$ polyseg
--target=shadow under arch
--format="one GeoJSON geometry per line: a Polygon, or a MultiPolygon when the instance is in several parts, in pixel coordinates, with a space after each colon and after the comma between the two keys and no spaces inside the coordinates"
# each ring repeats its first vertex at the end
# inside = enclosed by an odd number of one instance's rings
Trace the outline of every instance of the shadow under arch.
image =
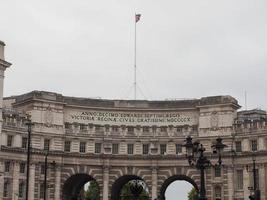
{"type": "Polygon", "coordinates": [[[91,176],[87,174],[79,173],[80,174],[75,174],[69,177],[65,182],[62,189],[62,199],[65,200],[78,200],[79,198],[79,194],[82,188],[85,184],[86,183],[90,181],[95,181],[95,179],[91,176]]]}
{"type": "Polygon", "coordinates": [[[121,190],[125,184],[132,180],[140,180],[144,182],[146,184],[144,180],[141,178],[135,175],[125,175],[119,178],[113,183],[111,191],[111,200],[120,200],[120,196],[121,190]]]}
{"type": "Polygon", "coordinates": [[[185,175],[176,175],[172,176],[165,180],[161,187],[160,192],[160,200],[164,200],[166,199],[165,194],[166,190],[171,183],[178,180],[185,181],[186,181],[192,184],[196,190],[197,192],[198,194],[199,192],[199,190],[198,186],[194,180],[189,177],[185,175]]]}

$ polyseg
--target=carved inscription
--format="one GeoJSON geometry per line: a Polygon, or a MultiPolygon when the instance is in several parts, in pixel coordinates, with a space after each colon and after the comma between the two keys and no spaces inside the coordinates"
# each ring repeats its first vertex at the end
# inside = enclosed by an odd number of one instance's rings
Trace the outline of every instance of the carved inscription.
{"type": "Polygon", "coordinates": [[[167,112],[155,112],[151,113],[145,112],[116,112],[84,111],[79,112],[73,112],[68,115],[66,121],[72,122],[85,123],[106,124],[123,125],[180,125],[187,124],[189,125],[195,123],[195,118],[194,114],[190,113],[167,112]]]}

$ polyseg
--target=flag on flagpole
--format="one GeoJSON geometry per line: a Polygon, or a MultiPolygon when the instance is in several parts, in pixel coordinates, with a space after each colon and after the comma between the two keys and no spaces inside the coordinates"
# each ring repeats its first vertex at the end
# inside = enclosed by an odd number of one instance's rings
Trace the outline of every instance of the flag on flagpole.
{"type": "Polygon", "coordinates": [[[141,14],[135,14],[135,21],[136,23],[140,20],[141,14]]]}

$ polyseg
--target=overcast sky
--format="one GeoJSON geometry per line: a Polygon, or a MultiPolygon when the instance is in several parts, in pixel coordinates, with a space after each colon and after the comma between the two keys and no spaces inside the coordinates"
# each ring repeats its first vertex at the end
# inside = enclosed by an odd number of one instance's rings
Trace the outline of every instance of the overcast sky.
{"type": "Polygon", "coordinates": [[[213,95],[231,95],[239,100],[240,104],[245,108],[245,91],[247,91],[247,101],[248,108],[258,108],[267,109],[267,85],[266,81],[267,49],[267,0],[205,0],[201,1],[157,0],[79,0],[48,0],[44,1],[38,0],[0,0],[1,4],[0,21],[0,39],[6,43],[6,59],[13,64],[11,68],[7,70],[6,75],[4,92],[5,96],[20,94],[35,90],[53,91],[70,96],[95,97],[118,99],[129,99],[134,98],[134,13],[141,13],[141,19],[137,24],[137,79],[138,89],[137,98],[150,100],[154,99],[197,98],[213,95]]]}
{"type": "Polygon", "coordinates": [[[6,60],[14,64],[6,72],[4,96],[21,94],[35,90],[43,90],[57,92],[69,96],[96,97],[118,99],[132,99],[134,95],[133,85],[134,77],[134,12],[142,14],[141,19],[137,24],[137,69],[138,99],[163,99],[197,98],[214,95],[231,95],[237,99],[241,105],[245,108],[245,91],[247,91],[247,101],[248,109],[255,108],[267,109],[267,85],[266,81],[267,53],[267,0],[261,0],[167,0],[65,0],[0,0],[1,9],[0,14],[0,39],[6,43],[6,60]]]}

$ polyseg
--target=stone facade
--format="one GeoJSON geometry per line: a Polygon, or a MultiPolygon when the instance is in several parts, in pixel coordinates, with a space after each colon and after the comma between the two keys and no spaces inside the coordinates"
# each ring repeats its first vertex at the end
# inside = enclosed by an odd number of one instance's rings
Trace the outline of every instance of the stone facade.
{"type": "MultiPolygon", "coordinates": [[[[48,162],[48,186],[47,195],[49,200],[70,199],[75,196],[83,184],[94,179],[99,185],[101,200],[117,200],[120,188],[128,181],[134,179],[141,179],[146,183],[149,193],[149,198],[153,200],[159,196],[164,197],[165,191],[169,184],[176,180],[186,180],[199,189],[199,173],[195,168],[188,165],[184,147],[181,146],[188,135],[198,140],[206,147],[206,155],[215,163],[217,159],[212,153],[211,146],[218,136],[222,137],[224,142],[227,146],[223,155],[223,167],[219,173],[213,166],[206,170],[206,187],[208,199],[213,199],[217,196],[224,200],[239,200],[248,199],[250,192],[248,188],[253,185],[251,171],[253,154],[256,158],[259,184],[262,199],[266,199],[267,181],[267,122],[266,112],[258,110],[236,112],[240,107],[234,97],[226,96],[205,97],[200,99],[175,101],[107,100],[69,97],[55,93],[40,91],[35,91],[21,95],[2,98],[3,81],[1,75],[0,97],[3,114],[0,132],[1,145],[0,158],[0,199],[9,200],[23,199],[25,191],[26,167],[27,128],[25,124],[26,117],[30,116],[33,123],[31,145],[32,149],[30,169],[30,181],[29,200],[41,199],[44,176],[43,169],[45,156],[44,149],[49,149],[48,162]]],[[[4,74],[5,69],[11,65],[4,60],[3,54],[0,50],[0,73],[4,74]]]]}

